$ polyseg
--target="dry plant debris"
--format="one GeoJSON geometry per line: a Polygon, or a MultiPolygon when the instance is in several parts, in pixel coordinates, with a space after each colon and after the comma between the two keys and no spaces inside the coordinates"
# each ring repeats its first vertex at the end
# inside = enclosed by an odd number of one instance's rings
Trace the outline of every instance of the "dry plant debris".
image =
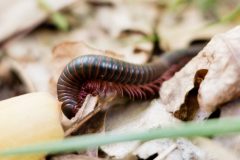
{"type": "MultiPolygon", "coordinates": [[[[240,154],[240,136],[238,135],[229,135],[225,136],[218,136],[214,137],[214,141],[215,141],[221,144],[227,148],[235,153],[239,158],[240,154]]],[[[235,100],[234,100],[222,105],[220,109],[220,117],[224,118],[225,117],[234,117],[234,116],[238,117],[240,113],[240,100],[239,98],[235,100]]]]}
{"type": "MultiPolygon", "coordinates": [[[[12,60],[10,63],[13,69],[20,77],[28,92],[35,91],[47,91],[56,97],[56,83],[61,71],[70,60],[78,56],[86,54],[96,54],[107,55],[127,61],[141,64],[153,59],[154,49],[172,50],[188,47],[189,43],[195,40],[207,40],[216,34],[228,30],[232,25],[219,25],[207,26],[211,19],[205,17],[208,12],[201,13],[199,9],[191,5],[180,11],[173,11],[168,8],[169,1],[160,2],[155,0],[149,1],[104,1],[89,0],[77,1],[73,0],[56,2],[51,0],[44,0],[51,5],[53,11],[65,8],[64,13],[71,13],[67,15],[71,27],[68,32],[64,32],[50,29],[43,24],[32,32],[29,32],[35,28],[49,16],[50,12],[40,8],[37,1],[28,0],[23,3],[18,0],[13,0],[5,2],[0,2],[0,19],[1,29],[0,44],[4,43],[2,48],[5,55],[12,60]],[[19,38],[18,34],[26,36],[19,38]]],[[[222,104],[234,98],[239,98],[239,63],[238,59],[239,27],[234,30],[215,36],[209,44],[184,68],[171,79],[164,84],[160,92],[161,98],[152,102],[140,103],[124,103],[113,107],[109,110],[92,115],[84,124],[82,120],[97,106],[98,98],[89,96],[84,105],[75,118],[69,121],[62,116],[62,124],[65,130],[65,135],[94,133],[107,131],[114,132],[122,132],[166,126],[182,122],[176,118],[184,120],[190,120],[194,119],[201,120],[206,118],[222,104]]],[[[82,153],[47,156],[48,159],[97,159],[101,156],[111,159],[121,158],[126,159],[199,159],[236,159],[239,151],[239,136],[234,137],[215,137],[214,141],[207,139],[167,139],[144,142],[139,141],[105,146],[101,146],[100,150],[105,152],[100,154],[98,148],[82,153]],[[233,153],[226,148],[216,144],[216,140],[235,152],[233,153]]],[[[238,107],[226,105],[221,107],[220,117],[238,115],[238,107]]]]}
{"type": "Polygon", "coordinates": [[[192,139],[192,143],[193,143],[201,149],[201,151],[206,152],[207,152],[208,158],[205,159],[209,159],[222,160],[226,159],[237,160],[238,158],[240,156],[231,149],[226,148],[225,145],[222,145],[217,142],[214,141],[210,139],[206,138],[197,137],[197,138],[192,139]]]}
{"type": "Polygon", "coordinates": [[[240,94],[240,88],[239,69],[240,65],[239,60],[240,55],[238,49],[240,41],[240,27],[236,27],[228,32],[216,35],[212,39],[204,49],[194,58],[179,72],[175,74],[173,78],[168,81],[164,83],[160,91],[161,101],[166,105],[166,109],[170,112],[174,113],[177,117],[184,120],[197,119],[203,119],[208,117],[212,112],[216,110],[218,106],[233,99],[238,98],[240,94]],[[188,114],[185,112],[190,112],[188,114]]]}
{"type": "MultiPolygon", "coordinates": [[[[124,105],[118,106],[114,106],[108,113],[106,119],[106,131],[111,132],[123,133],[129,131],[135,131],[167,126],[172,125],[170,124],[180,123],[180,121],[174,117],[169,113],[165,111],[163,104],[158,101],[154,101],[149,104],[148,102],[139,104],[138,103],[126,106],[124,105]]],[[[139,141],[123,143],[113,144],[100,147],[108,156],[113,157],[117,159],[122,159],[130,155],[135,155],[141,158],[146,158],[158,152],[167,150],[171,145],[176,144],[178,140],[174,141],[169,139],[163,140],[154,140],[150,142],[143,143],[139,141]],[[154,150],[150,149],[149,146],[154,146],[153,144],[157,144],[158,147],[154,147],[154,150]],[[161,143],[158,142],[161,141],[161,143]]],[[[185,156],[189,156],[193,153],[197,155],[199,154],[195,152],[201,152],[196,150],[197,151],[187,152],[185,156]]],[[[185,154],[183,151],[177,149],[178,153],[176,156],[180,154],[185,154]]],[[[184,141],[188,144],[194,146],[190,141],[186,140],[184,141]]],[[[166,156],[173,156],[170,151],[166,156]]],[[[204,152],[200,154],[205,154],[204,152]]],[[[161,154],[158,155],[161,156],[161,154]]]]}
{"type": "MultiPolygon", "coordinates": [[[[0,32],[2,33],[0,37],[0,43],[7,39],[7,38],[22,34],[28,32],[37,26],[43,21],[47,18],[48,14],[47,12],[40,8],[39,1],[35,0],[27,0],[23,4],[21,0],[13,0],[11,1],[1,1],[0,4],[1,11],[0,14],[0,26],[1,24],[0,32]],[[23,20],[25,20],[24,24],[23,20]]],[[[49,4],[50,5],[52,10],[55,11],[67,6],[74,2],[74,0],[65,1],[63,0],[57,2],[53,0],[45,0],[47,4],[49,4]]]]}
{"type": "Polygon", "coordinates": [[[6,58],[4,58],[0,60],[0,71],[1,69],[0,78],[0,89],[1,87],[0,94],[0,100],[2,100],[16,96],[33,91],[33,89],[30,83],[27,82],[30,82],[26,80],[26,77],[23,77],[21,73],[22,73],[21,70],[15,62],[11,60],[6,58]]]}

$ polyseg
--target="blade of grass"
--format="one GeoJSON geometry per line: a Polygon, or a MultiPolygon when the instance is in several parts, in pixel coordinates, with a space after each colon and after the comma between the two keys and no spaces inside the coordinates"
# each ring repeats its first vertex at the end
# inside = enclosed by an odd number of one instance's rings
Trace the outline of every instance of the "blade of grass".
{"type": "Polygon", "coordinates": [[[194,1],[197,5],[202,11],[202,12],[206,11],[204,12],[208,11],[213,10],[217,7],[218,1],[216,0],[196,0],[194,1]]]}
{"type": "Polygon", "coordinates": [[[210,27],[216,25],[222,24],[226,23],[225,24],[233,22],[239,19],[240,15],[240,5],[237,6],[228,14],[222,17],[218,20],[208,23],[205,27],[210,27]]]}
{"type": "Polygon", "coordinates": [[[59,12],[55,12],[53,11],[51,5],[50,7],[50,3],[49,5],[46,0],[38,0],[38,3],[41,8],[47,12],[51,14],[50,17],[50,19],[55,26],[59,29],[63,31],[68,31],[69,29],[69,24],[67,19],[64,15],[59,12]]]}
{"type": "Polygon", "coordinates": [[[192,0],[172,0],[171,2],[170,0],[169,7],[168,5],[169,10],[175,11],[176,9],[181,7],[182,5],[186,5],[192,3],[192,0]]]}
{"type": "Polygon", "coordinates": [[[220,23],[226,23],[231,22],[235,20],[240,17],[240,5],[238,5],[235,9],[225,16],[220,19],[220,23]]]}
{"type": "Polygon", "coordinates": [[[69,29],[69,24],[65,16],[59,12],[55,12],[51,15],[51,19],[53,23],[54,24],[58,27],[57,28],[63,31],[68,31],[69,29]]]}
{"type": "Polygon", "coordinates": [[[44,152],[51,153],[64,152],[84,150],[84,149],[112,143],[137,140],[150,140],[158,138],[170,138],[183,137],[206,136],[210,136],[224,134],[229,133],[240,132],[240,118],[225,118],[227,119],[216,120],[216,119],[212,120],[208,120],[203,122],[191,122],[170,127],[160,129],[160,128],[153,129],[146,131],[142,131],[127,133],[115,133],[97,134],[81,136],[74,137],[59,141],[48,142],[40,144],[36,144],[22,147],[18,148],[9,149],[0,151],[0,156],[36,153],[44,152]]]}

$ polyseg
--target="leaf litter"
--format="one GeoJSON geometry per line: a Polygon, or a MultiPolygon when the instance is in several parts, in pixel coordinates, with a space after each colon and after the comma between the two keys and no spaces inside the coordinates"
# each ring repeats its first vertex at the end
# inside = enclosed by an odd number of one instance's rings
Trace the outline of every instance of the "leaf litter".
{"type": "Polygon", "coordinates": [[[192,112],[190,115],[194,117],[186,117],[182,119],[185,120],[197,119],[200,120],[207,118],[212,112],[216,110],[218,106],[233,99],[238,98],[240,93],[239,78],[239,59],[238,61],[239,53],[237,49],[240,39],[239,34],[240,28],[237,27],[225,33],[214,36],[204,49],[195,57],[179,72],[174,75],[170,80],[163,83],[162,87],[160,91],[161,100],[165,105],[167,110],[175,114],[179,117],[189,111],[195,107],[196,113],[192,112]],[[198,80],[199,86],[196,93],[191,92],[196,88],[195,84],[198,80]],[[188,102],[191,97],[191,100],[193,95],[195,98],[195,105],[188,102]],[[203,75],[199,77],[198,73],[202,72],[203,75]]]}
{"type": "MultiPolygon", "coordinates": [[[[108,2],[86,1],[74,3],[70,8],[77,18],[81,18],[69,32],[58,32],[40,28],[20,39],[14,39],[4,44],[4,51],[7,56],[17,61],[22,70],[21,72],[30,82],[36,91],[44,90],[56,95],[56,83],[62,69],[74,57],[85,54],[101,54],[140,64],[145,63],[151,59],[154,39],[149,39],[156,32],[160,39],[159,45],[166,50],[173,50],[187,47],[190,42],[196,38],[208,39],[216,34],[228,30],[229,26],[224,25],[203,28],[209,22],[202,18],[200,12],[193,8],[186,10],[180,24],[178,22],[179,17],[170,12],[158,16],[162,13],[154,1],[137,3],[133,2],[108,2]],[[143,10],[148,10],[145,14],[142,14],[143,10]],[[170,22],[171,18],[177,22],[170,22]]],[[[111,132],[126,132],[167,126],[183,122],[180,120],[202,120],[207,118],[219,107],[221,111],[220,117],[224,117],[228,109],[224,104],[233,99],[239,98],[239,87],[238,77],[239,63],[238,59],[239,27],[228,32],[214,36],[207,46],[180,71],[172,78],[164,83],[160,91],[161,98],[150,102],[136,103],[110,104],[114,106],[90,117],[85,123],[80,121],[97,106],[98,97],[88,97],[84,105],[75,118],[70,121],[63,117],[61,122],[68,134],[83,134],[110,131],[111,132]]],[[[101,146],[100,151],[96,148],[85,153],[60,155],[51,157],[51,159],[91,159],[103,156],[113,159],[146,159],[150,157],[157,159],[221,159],[225,156],[235,160],[238,149],[235,145],[238,138],[232,140],[232,144],[227,145],[228,149],[214,142],[216,141],[226,144],[225,141],[217,137],[213,141],[206,138],[182,139],[165,139],[142,142],[138,141],[101,146]],[[229,149],[233,149],[237,152],[233,154],[229,149]]],[[[41,22],[41,18],[28,22],[33,24],[41,22]]],[[[18,28],[14,28],[9,35],[18,32],[18,28]]],[[[237,107],[230,107],[236,114],[237,107]]],[[[229,143],[229,136],[225,140],[229,143]]]]}

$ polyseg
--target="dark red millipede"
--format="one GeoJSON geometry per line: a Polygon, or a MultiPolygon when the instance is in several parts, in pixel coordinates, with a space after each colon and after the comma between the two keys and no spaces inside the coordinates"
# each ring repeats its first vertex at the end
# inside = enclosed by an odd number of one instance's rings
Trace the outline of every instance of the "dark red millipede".
{"type": "Polygon", "coordinates": [[[98,95],[102,98],[107,97],[107,95],[115,94],[121,97],[127,97],[133,100],[141,100],[150,99],[158,97],[159,89],[163,81],[167,80],[187,62],[187,61],[198,53],[202,47],[193,47],[186,50],[180,50],[170,53],[166,53],[161,57],[159,61],[142,65],[132,64],[106,56],[96,55],[86,55],[75,58],[65,67],[58,80],[57,87],[57,92],[59,101],[63,102],[62,107],[63,112],[68,118],[72,118],[76,113],[83,103],[87,95],[91,94],[94,96],[98,95]]]}

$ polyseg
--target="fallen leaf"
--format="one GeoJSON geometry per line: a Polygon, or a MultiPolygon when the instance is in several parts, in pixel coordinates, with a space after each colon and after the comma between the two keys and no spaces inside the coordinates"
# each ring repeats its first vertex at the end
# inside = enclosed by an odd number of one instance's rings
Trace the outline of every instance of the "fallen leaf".
{"type": "MultiPolygon", "coordinates": [[[[91,120],[101,111],[101,108],[100,107],[96,107],[98,99],[97,97],[93,97],[90,95],[88,95],[82,106],[78,111],[76,115],[71,119],[70,120],[68,119],[64,121],[63,122],[63,126],[64,126],[66,130],[65,132],[65,136],[70,136],[68,135],[79,133],[84,133],[82,132],[89,133],[86,131],[84,131],[88,129],[84,129],[81,127],[87,128],[92,125],[93,127],[94,121],[95,120],[91,120]]],[[[102,127],[102,125],[97,126],[101,129],[102,127]]],[[[95,124],[94,126],[96,128],[95,124]]],[[[65,117],[64,114],[63,116],[65,117]]]]}
{"type": "Polygon", "coordinates": [[[33,91],[35,90],[32,88],[31,84],[29,84],[24,73],[18,65],[12,60],[5,57],[6,58],[1,59],[0,62],[0,89],[1,87],[0,94],[0,100],[2,100],[13,97],[33,91]]]}
{"type": "Polygon", "coordinates": [[[236,116],[236,117],[240,115],[240,99],[235,99],[237,100],[234,100],[222,105],[221,107],[220,105],[220,117],[231,117],[236,116]]]}
{"type": "MultiPolygon", "coordinates": [[[[106,128],[105,130],[109,132],[114,132],[121,133],[133,131],[142,130],[159,127],[162,127],[173,124],[179,122],[172,115],[165,111],[165,110],[160,102],[155,100],[149,106],[149,102],[141,103],[134,103],[130,105],[126,106],[127,105],[116,106],[112,107],[108,112],[106,119],[106,128]]],[[[101,146],[101,149],[110,156],[116,158],[121,159],[125,157],[136,149],[141,143],[140,141],[133,141],[135,142],[130,142],[113,144],[104,146],[101,146]]]]}
{"type": "Polygon", "coordinates": [[[226,159],[235,160],[239,159],[239,155],[238,155],[231,150],[226,148],[225,145],[220,145],[222,144],[217,143],[212,140],[205,138],[197,137],[193,139],[192,138],[192,142],[201,149],[201,150],[206,152],[209,158],[209,159],[214,160],[224,160],[226,159]]]}
{"type": "MultiPolygon", "coordinates": [[[[240,136],[238,135],[221,135],[223,136],[218,136],[214,137],[214,141],[221,144],[226,148],[230,150],[239,156],[240,156],[240,136]]],[[[222,105],[220,109],[220,118],[229,117],[238,117],[240,114],[240,100],[238,99],[222,105]]]]}
{"type": "Polygon", "coordinates": [[[181,13],[172,11],[170,10],[163,13],[164,14],[159,22],[157,32],[161,39],[161,46],[166,50],[176,50],[182,48],[187,48],[191,41],[197,39],[209,39],[213,36],[219,33],[225,32],[226,31],[230,28],[234,26],[232,25],[217,25],[211,26],[209,25],[211,21],[211,20],[205,18],[202,13],[198,8],[194,7],[191,5],[189,5],[181,13]]]}
{"type": "Polygon", "coordinates": [[[176,145],[174,144],[174,140],[168,139],[162,139],[160,140],[154,140],[146,142],[140,145],[133,153],[135,155],[139,157],[139,158],[146,159],[150,157],[150,156],[157,155],[154,157],[158,157],[161,152],[163,152],[174,145],[174,146],[171,151],[174,151],[176,149],[176,145]]]}
{"type": "MultiPolygon", "coordinates": [[[[42,9],[41,8],[37,0],[28,0],[23,3],[19,0],[10,0],[12,1],[7,1],[3,2],[3,0],[0,5],[1,10],[0,15],[0,26],[1,24],[0,32],[2,33],[0,37],[0,42],[1,42],[14,35],[14,34],[18,34],[25,31],[33,29],[35,27],[47,18],[48,14],[47,12],[42,9]]],[[[74,1],[75,0],[66,1],[62,0],[57,2],[53,0],[46,0],[46,3],[49,3],[51,6],[53,11],[56,11],[73,3],[74,1]]]]}
{"type": "Polygon", "coordinates": [[[135,152],[134,150],[134,154],[141,158],[146,159],[148,158],[155,153],[156,160],[163,159],[169,160],[174,159],[197,159],[214,160],[212,159],[220,160],[229,159],[233,160],[237,159],[237,155],[233,152],[220,145],[217,143],[206,138],[197,137],[192,139],[179,138],[175,140],[171,139],[166,139],[154,140],[143,143],[135,152]]]}
{"type": "Polygon", "coordinates": [[[184,67],[169,80],[164,82],[160,91],[160,96],[163,103],[165,104],[166,110],[177,115],[177,117],[184,120],[197,119],[203,119],[208,117],[212,112],[216,110],[217,106],[233,99],[239,97],[240,93],[239,64],[239,59],[240,55],[238,51],[238,47],[240,42],[240,27],[236,27],[228,32],[216,35],[212,39],[205,48],[184,67]],[[194,112],[189,112],[192,114],[187,114],[187,116],[183,116],[188,112],[193,109],[190,105],[195,103],[194,112]],[[190,99],[195,99],[195,102],[191,102],[190,103],[190,99]]]}
{"type": "Polygon", "coordinates": [[[101,54],[108,55],[127,61],[140,64],[147,62],[151,55],[150,53],[152,49],[152,41],[141,41],[147,36],[151,35],[154,22],[157,15],[156,6],[152,3],[146,3],[146,5],[133,5],[132,3],[126,2],[130,4],[129,8],[124,9],[125,4],[119,4],[117,3],[115,8],[102,7],[98,7],[98,9],[86,2],[79,2],[72,6],[76,12],[77,16],[84,17],[84,24],[77,26],[68,32],[57,32],[44,29],[40,29],[32,33],[28,36],[20,39],[16,39],[5,44],[4,50],[8,56],[18,61],[19,65],[23,65],[24,70],[27,66],[27,73],[31,73],[28,79],[31,81],[38,91],[40,87],[36,77],[35,76],[31,76],[33,68],[37,68],[40,72],[45,74],[44,78],[40,77],[40,79],[44,79],[41,85],[41,91],[48,90],[51,94],[56,95],[56,85],[55,85],[62,70],[67,63],[74,58],[86,54],[101,54]],[[115,17],[124,11],[129,11],[122,16],[130,24],[123,27],[115,28],[114,25],[107,25],[110,23],[114,24],[109,20],[115,21],[119,17],[115,17]],[[107,13],[111,12],[110,18],[107,22],[104,20],[98,16],[102,11],[104,16],[107,13]],[[128,34],[123,39],[121,38],[122,32],[129,30],[129,29],[136,33],[136,29],[138,34],[128,34]],[[141,9],[147,7],[151,10],[143,20],[141,9]],[[109,34],[104,28],[106,27],[110,27],[111,33],[116,33],[119,35],[113,36],[116,34],[109,34]],[[86,17],[86,13],[79,12],[86,9],[87,11],[96,14],[90,14],[86,17]],[[96,49],[85,44],[86,43],[90,44],[102,50],[96,49]],[[53,47],[60,43],[62,43],[53,49],[53,55],[51,52],[53,47]],[[131,20],[133,19],[139,19],[136,23],[131,20]],[[135,38],[134,43],[130,40],[135,38]],[[146,26],[146,21],[150,23],[146,26]],[[115,29],[119,30],[117,32],[113,31],[115,29]],[[139,8],[136,10],[130,8],[132,8],[139,8]],[[138,33],[144,33],[144,35],[138,33]],[[32,65],[35,66],[31,68],[32,65]],[[49,76],[49,74],[54,76],[49,76]]]}

